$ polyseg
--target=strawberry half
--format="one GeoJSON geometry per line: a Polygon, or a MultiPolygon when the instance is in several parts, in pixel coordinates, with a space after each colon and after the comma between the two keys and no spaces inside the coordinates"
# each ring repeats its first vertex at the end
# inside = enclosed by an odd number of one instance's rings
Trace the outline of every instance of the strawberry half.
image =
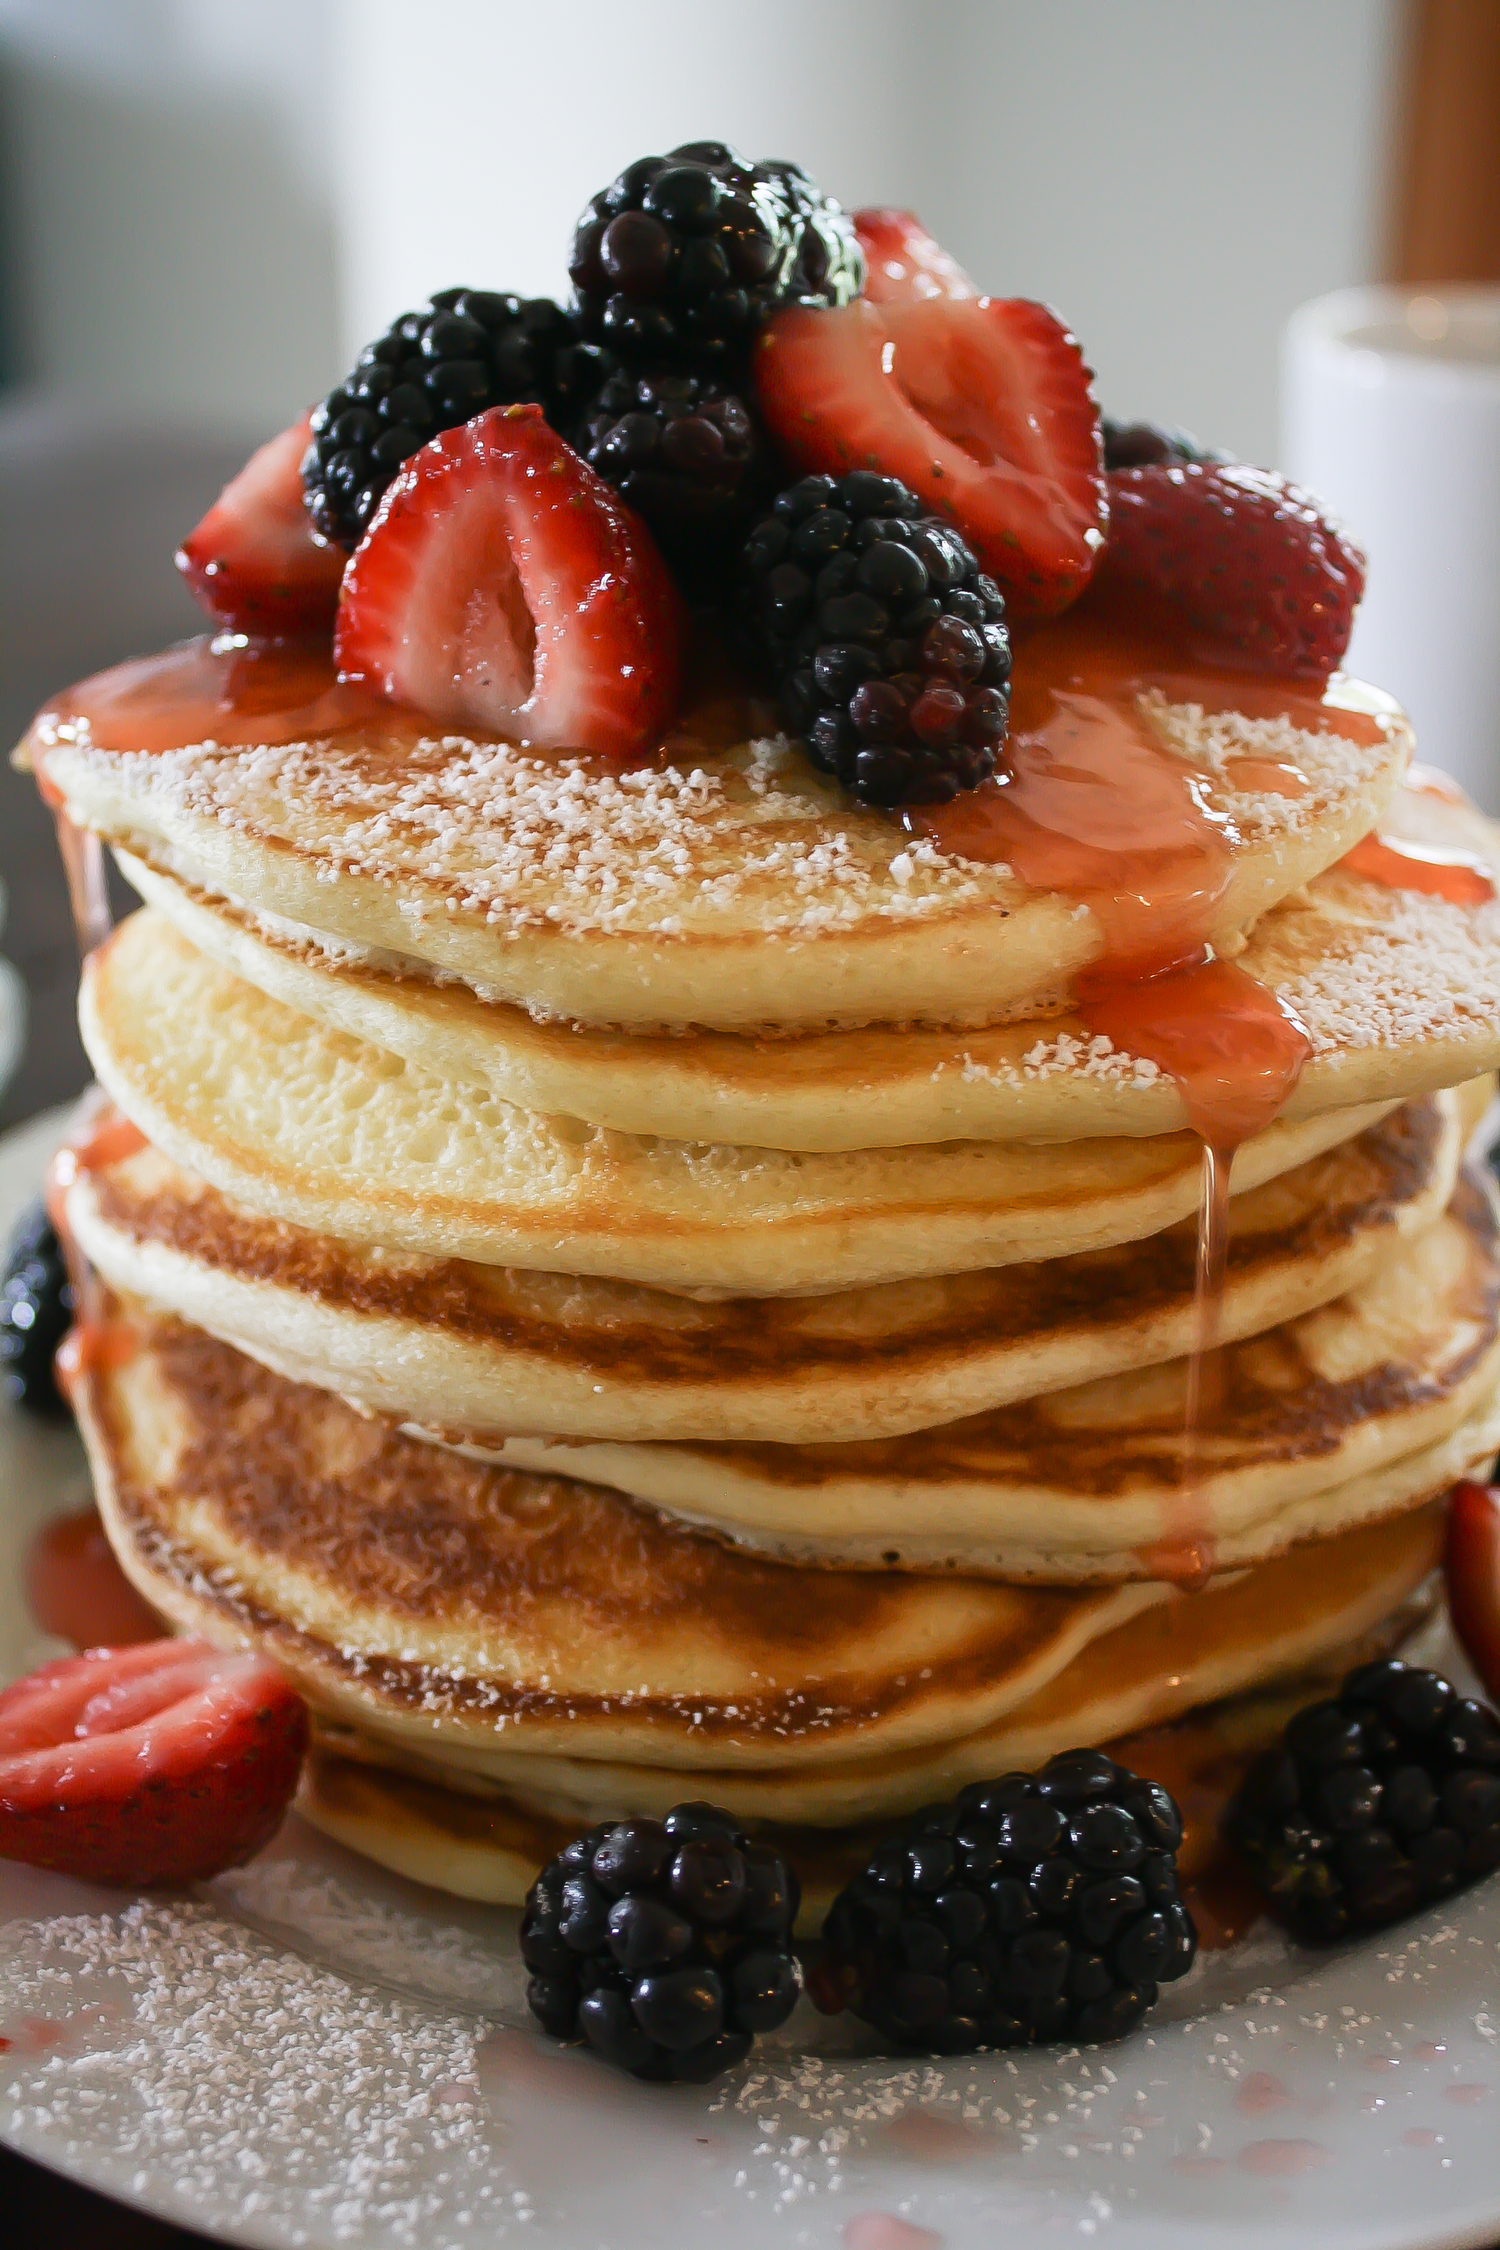
{"type": "Polygon", "coordinates": [[[100,1883],[134,1886],[199,1880],[248,1859],[274,1835],[296,1786],[308,1735],[307,1707],[273,1667],[253,1655],[223,1653],[199,1641],[166,1639],[120,1649],[96,1649],[46,1666],[0,1692],[0,1856],[100,1883]]]}
{"type": "Polygon", "coordinates": [[[313,437],[306,417],[257,450],[182,544],[174,558],[200,605],[222,624],[265,635],[316,630],[332,623],[345,556],[315,538],[303,502],[302,459],[313,437]]]}
{"type": "Polygon", "coordinates": [[[676,706],[685,626],[679,599],[648,530],[617,496],[549,427],[538,405],[498,406],[439,436],[410,459],[390,487],[346,571],[335,630],[335,649],[342,676],[363,681],[443,722],[510,735],[532,745],[629,757],[658,734],[676,706]]]}
{"type": "Polygon", "coordinates": [[[1500,1499],[1494,1489],[1471,1479],[1455,1484],[1449,1498],[1445,1559],[1448,1605],[1455,1633],[1490,1697],[1500,1698],[1500,1499]]]}
{"type": "Polygon", "coordinates": [[[870,207],[854,213],[855,230],[866,257],[865,297],[875,304],[906,303],[930,298],[973,299],[982,295],[977,286],[911,212],[888,207],[870,207]]]}
{"type": "Polygon", "coordinates": [[[863,299],[841,309],[790,308],[770,320],[756,344],[755,378],[764,415],[782,448],[801,469],[837,475],[866,467],[896,477],[962,532],[1017,614],[1051,614],[1075,598],[1089,579],[1107,522],[1100,421],[1077,342],[1048,309],[1031,301],[927,296],[879,305],[863,299]]]}
{"type": "Polygon", "coordinates": [[[1301,677],[1326,678],[1343,658],[1365,582],[1365,557],[1348,536],[1322,512],[1315,498],[1271,471],[1202,462],[1144,466],[1110,473],[1110,540],[1097,577],[1097,599],[1148,625],[1173,624],[1206,651],[1244,666],[1301,677]]]}

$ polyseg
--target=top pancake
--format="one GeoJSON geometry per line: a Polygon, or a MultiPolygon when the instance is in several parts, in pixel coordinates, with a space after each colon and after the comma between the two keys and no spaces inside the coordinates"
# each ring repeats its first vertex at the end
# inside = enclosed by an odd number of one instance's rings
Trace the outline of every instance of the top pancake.
{"type": "MultiPolygon", "coordinates": [[[[533,1111],[571,1116],[614,1130],[814,1152],[984,1139],[1049,1141],[1176,1132],[1187,1123],[1180,1087],[1160,1067],[1114,1048],[1073,1013],[968,1031],[881,1026],[767,1039],[721,1031],[659,1036],[535,1022],[526,1013],[427,974],[399,974],[353,952],[340,956],[121,854],[127,879],[201,951],[284,1004],[438,1073],[533,1111]]],[[[1500,900],[1472,905],[1390,886],[1339,863],[1265,915],[1250,935],[1238,965],[1273,991],[1306,1030],[1312,1051],[1282,1115],[1308,1118],[1334,1107],[1426,1093],[1500,1067],[1500,900]]],[[[1423,787],[1399,787],[1381,820],[1381,833],[1399,842],[1462,852],[1500,868],[1500,830],[1471,807],[1423,787]]]]}
{"type": "MultiPolygon", "coordinates": [[[[83,721],[39,721],[29,751],[73,819],[199,889],[398,965],[421,964],[539,1015],[631,1027],[803,1028],[888,1021],[993,1022],[1059,987],[1100,955],[1105,940],[1093,913],[1060,891],[1031,889],[1007,866],[974,864],[912,839],[894,819],[856,808],[783,743],[761,740],[621,773],[587,758],[542,758],[509,744],[352,729],[320,741],[228,747],[206,742],[154,753],[99,749],[83,721]]],[[[1347,708],[1365,714],[1374,745],[1268,718],[1143,700],[1139,719],[1169,767],[1184,766],[1225,845],[1225,885],[1202,934],[1224,949],[1276,902],[1331,864],[1374,825],[1409,756],[1410,731],[1390,699],[1350,683],[1340,691],[1347,708]],[[1263,785],[1266,769],[1293,764],[1303,778],[1294,797],[1263,785]]]]}

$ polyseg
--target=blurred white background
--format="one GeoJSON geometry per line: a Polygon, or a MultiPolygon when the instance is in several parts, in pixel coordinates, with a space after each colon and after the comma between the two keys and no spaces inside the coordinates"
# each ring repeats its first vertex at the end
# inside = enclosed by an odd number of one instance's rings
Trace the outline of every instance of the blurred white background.
{"type": "Polygon", "coordinates": [[[1084,340],[1111,410],[1174,419],[1256,461],[1276,458],[1276,339],[1293,305],[1373,273],[1383,212],[1398,12],[1392,0],[847,0],[763,0],[753,9],[687,0],[576,0],[567,9],[501,0],[0,0],[12,285],[5,312],[16,373],[114,405],[269,432],[331,382],[350,353],[407,302],[455,281],[541,293],[565,288],[565,251],[577,209],[631,157],[690,137],[725,137],[754,155],[794,155],[843,201],[910,203],[985,286],[1054,301],[1084,340]]]}

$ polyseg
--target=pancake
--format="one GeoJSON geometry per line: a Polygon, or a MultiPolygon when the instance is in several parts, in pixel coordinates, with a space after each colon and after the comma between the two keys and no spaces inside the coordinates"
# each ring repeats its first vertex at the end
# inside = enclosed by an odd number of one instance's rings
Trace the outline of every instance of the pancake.
{"type": "MultiPolygon", "coordinates": [[[[536,1873],[579,1832],[578,1813],[546,1813],[495,1787],[458,1774],[439,1781],[389,1764],[382,1744],[345,1726],[316,1725],[296,1804],[301,1815],[322,1832],[403,1875],[463,1897],[519,1907],[536,1873]]],[[[1185,1832],[1177,1857],[1180,1877],[1188,1885],[1215,1871],[1220,1814],[1255,1756],[1273,1743],[1298,1708],[1331,1692],[1351,1666],[1406,1644],[1413,1625],[1421,1623],[1419,1600],[1289,1681],[1192,1712],[1172,1723],[1104,1745],[1122,1764],[1170,1788],[1184,1814],[1185,1832]]],[[[835,1829],[757,1824],[757,1832],[795,1865],[802,1887],[797,1935],[815,1936],[834,1895],[865,1861],[884,1830],[878,1824],[835,1829]]]]}
{"type": "Polygon", "coordinates": [[[601,1489],[481,1466],[389,1432],[321,1392],[284,1382],[202,1334],[115,1300],[75,1393],[104,1521],[127,1573],[171,1623],[226,1645],[257,1645],[283,1667],[322,1715],[378,1736],[399,1758],[521,1787],[532,1804],[651,1806],[695,1792],[757,1817],[840,1824],[923,1801],[963,1777],[1035,1760],[1070,1741],[1104,1739],[1301,1668],[1391,1614],[1429,1573],[1441,1542],[1441,1509],[1426,1508],[1317,1542],[1186,1597],[1155,1583],[1078,1592],[952,1577],[787,1570],[667,1525],[601,1489]]]}
{"type": "MultiPolygon", "coordinates": [[[[780,1445],[889,1437],[1182,1354],[1192,1342],[1196,1228],[1190,1220],[1138,1244],[957,1275],[813,1296],[705,1301],[607,1280],[548,1274],[347,1244],[246,1211],[148,1147],[79,1176],[67,1197],[68,1228],[111,1285],[205,1328],[286,1376],[332,1390],[397,1419],[489,1442],[521,1432],[607,1440],[743,1439],[780,1445]]],[[[1405,1105],[1361,1134],[1233,1201],[1221,1331],[1226,1340],[1258,1333],[1356,1287],[1438,1217],[1455,1183],[1468,1094],[1446,1094],[1405,1105]]],[[[670,1507],[703,1499],[694,1455],[667,1448],[580,1453],[561,1471],[625,1485],[670,1507]]],[[[742,1480],[732,1455],[707,1456],[732,1508],[742,1480]]]]}
{"type": "MultiPolygon", "coordinates": [[[[1156,1234],[1197,1207],[1201,1144],[1189,1133],[1044,1146],[995,1142],[815,1155],[630,1136],[517,1109],[314,1022],[212,964],[151,909],[142,909],[89,957],[79,998],[82,1036],[101,1083],[130,1120],[170,1158],[251,1210],[345,1240],[493,1264],[600,1275],[662,1287],[768,1294],[831,1289],[1059,1256],[1156,1234]]],[[[1239,1194],[1359,1132],[1380,1112],[1368,1105],[1267,1129],[1238,1151],[1231,1184],[1239,1194]]]]}
{"type": "MultiPolygon", "coordinates": [[[[43,715],[27,751],[70,818],[196,888],[360,948],[392,966],[421,962],[492,998],[572,1021],[637,1027],[804,1028],[896,1020],[989,1021],[1064,982],[1099,956],[1105,939],[1092,911],[1054,889],[1031,889],[1008,867],[959,860],[908,834],[897,820],[853,806],[782,741],[748,741],[722,750],[684,739],[659,762],[624,773],[597,759],[535,756],[512,744],[422,735],[406,713],[310,742],[200,743],[156,752],[99,749],[86,721],[43,715]]],[[[1145,699],[1137,709],[1149,764],[1177,789],[1187,769],[1222,844],[1224,882],[1200,933],[1223,950],[1276,902],[1331,864],[1375,823],[1408,758],[1411,732],[1391,699],[1353,683],[1335,683],[1324,706],[1278,684],[1268,718],[1145,699]],[[1293,724],[1284,714],[1293,704],[1319,730],[1339,724],[1332,698],[1373,743],[1293,724]],[[1296,795],[1279,782],[1289,765],[1297,769],[1296,795]]],[[[1044,636],[1017,653],[1017,682],[1043,661],[1044,636]]],[[[1070,676],[1069,627],[1058,632],[1060,679],[1070,676]]],[[[1249,682],[1226,687],[1244,701],[1266,693],[1249,682]]]]}
{"type": "MultiPolygon", "coordinates": [[[[528,1109],[566,1114],[621,1131],[813,1151],[979,1139],[1053,1140],[1180,1131],[1187,1121],[1177,1084],[1157,1067],[1114,1049],[1073,1013],[961,1033],[905,1026],[759,1039],[725,1032],[656,1037],[534,1021],[521,1007],[485,1002],[464,986],[382,967],[356,950],[334,951],[308,933],[269,924],[121,854],[127,879],[201,951],[281,1002],[421,1066],[528,1109]]],[[[1313,1050],[1283,1114],[1292,1119],[1344,1105],[1424,1093],[1500,1066],[1500,902],[1471,906],[1392,887],[1337,865],[1270,911],[1251,931],[1239,965],[1275,992],[1308,1032],[1313,1050]]],[[[1471,808],[1403,786],[1381,819],[1384,834],[1500,862],[1500,830],[1471,808]]]]}
{"type": "Polygon", "coordinates": [[[1442,1220],[1407,1242],[1361,1286],[1318,1310],[1225,1348],[1193,1444],[1186,1439],[1187,1360],[1139,1369],[894,1439],[850,1443],[638,1445],[513,1437],[487,1455],[505,1465],[602,1482],[743,1546],[801,1564],[993,1573],[1011,1581],[1095,1581],[1154,1576],[1190,1528],[1226,1570],[1405,1507],[1489,1461],[1500,1447],[1500,1251],[1493,1196],[1470,1175],[1442,1220]]]}
{"type": "Polygon", "coordinates": [[[393,1736],[427,1747],[439,1736],[482,1751],[502,1739],[559,1754],[679,1757],[686,1768],[726,1758],[762,1765],[928,1743],[1023,1701],[1096,1635],[1168,1594],[1164,1585],[1062,1593],[967,1580],[789,1571],[671,1526],[596,1487],[477,1465],[392,1432],[317,1389],[288,1383],[204,1334],[114,1299],[104,1318],[119,1343],[98,1353],[77,1399],[102,1513],[121,1562],[174,1625],[265,1647],[322,1709],[358,1722],[376,1712],[393,1736]]]}
{"type": "MultiPolygon", "coordinates": [[[[949,1797],[974,1780],[1036,1767],[1059,1750],[1170,1722],[1193,1709],[1304,1671],[1378,1628],[1421,1595],[1442,1553],[1445,1510],[1435,1505],[1303,1547],[1195,1593],[1159,1602],[1092,1641],[1043,1687],[983,1730],[879,1757],[841,1760],[831,1755],[774,1768],[729,1765],[692,1772],[691,1793],[722,1805],[747,1822],[837,1827],[882,1820],[949,1797]]],[[[435,1733],[413,1759],[402,1745],[384,1755],[436,1780],[486,1778],[534,1808],[574,1821],[628,1811],[659,1817],[684,1796],[688,1776],[674,1767],[492,1750],[480,1755],[435,1733]]]]}

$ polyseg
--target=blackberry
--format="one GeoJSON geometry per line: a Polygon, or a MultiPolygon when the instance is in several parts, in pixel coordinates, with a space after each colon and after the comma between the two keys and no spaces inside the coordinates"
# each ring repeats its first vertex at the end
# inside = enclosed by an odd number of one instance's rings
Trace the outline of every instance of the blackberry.
{"type": "Polygon", "coordinates": [[[519,1941],[529,1971],[528,2002],[541,2027],[560,2041],[584,2041],[604,2060],[640,2078],[706,2083],[747,2056],[755,2035],[782,2024],[796,2005],[802,1978],[789,1942],[799,1903],[797,1880],[783,1859],[739,1833],[732,1816],[704,1803],[685,1803],[659,1821],[641,1818],[600,1826],[572,1841],[540,1874],[528,1894],[519,1941]]]}
{"type": "Polygon", "coordinates": [[[729,571],[753,515],[765,502],[776,478],[769,443],[755,413],[741,396],[713,381],[681,374],[637,376],[620,371],[605,381],[571,440],[594,469],[647,521],[666,555],[680,570],[707,571],[717,578],[729,571]]]}
{"type": "Polygon", "coordinates": [[[593,198],[577,223],[569,269],[585,329],[636,365],[658,369],[673,365],[706,370],[743,367],[755,330],[772,311],[788,303],[842,305],[860,294],[865,262],[851,222],[796,166],[782,162],[751,164],[723,143],[695,142],[661,156],[642,157],[593,198]]]}
{"type": "Polygon", "coordinates": [[[313,440],[302,463],[305,501],[315,529],[327,540],[350,549],[359,541],[386,489],[406,459],[436,435],[500,403],[539,402],[559,430],[569,425],[614,366],[611,356],[581,337],[575,317],[550,301],[467,289],[439,291],[419,310],[405,314],[361,353],[357,367],[312,411],[313,440]]]}
{"type": "Polygon", "coordinates": [[[7,1397],[35,1413],[56,1417],[69,1411],[54,1379],[53,1357],[72,1321],[74,1296],[58,1238],[39,1198],[23,1215],[10,1238],[0,1290],[0,1377],[7,1397]]]}
{"type": "Polygon", "coordinates": [[[945,2054],[1060,2040],[1094,2042],[1122,2037],[1139,2026],[1164,1983],[1184,1975],[1196,1955],[1197,1933],[1180,1896],[1175,1860],[1183,1829],[1176,1803],[1159,1785],[1140,1779],[1095,1750],[1057,1755],[1035,1775],[1017,1774],[971,1785],[953,1803],[931,1809],[876,1847],[865,1868],[839,1895],[829,1913],[812,1994],[820,2005],[847,2005],[898,2047],[945,2054]]]}
{"type": "Polygon", "coordinates": [[[1203,447],[1190,433],[1177,427],[1146,422],[1118,423],[1106,418],[1102,421],[1105,471],[1195,462],[1228,465],[1234,457],[1221,449],[1203,447]]]}
{"type": "Polygon", "coordinates": [[[1308,1706],[1289,1723],[1282,1744],[1258,1760],[1226,1813],[1225,1833],[1296,1934],[1314,1943],[1377,1929],[1500,1868],[1500,1719],[1487,1705],[1461,1698],[1441,1675],[1391,1659],[1365,1664],[1347,1675],[1336,1697],[1308,1706]]]}
{"type": "Polygon", "coordinates": [[[956,529],[928,513],[902,483],[867,470],[836,478],[810,475],[781,493],[746,545],[751,628],[775,675],[784,720],[818,768],[837,777],[861,802],[885,807],[946,801],[991,775],[1008,731],[1011,651],[1003,598],[956,529]]]}

